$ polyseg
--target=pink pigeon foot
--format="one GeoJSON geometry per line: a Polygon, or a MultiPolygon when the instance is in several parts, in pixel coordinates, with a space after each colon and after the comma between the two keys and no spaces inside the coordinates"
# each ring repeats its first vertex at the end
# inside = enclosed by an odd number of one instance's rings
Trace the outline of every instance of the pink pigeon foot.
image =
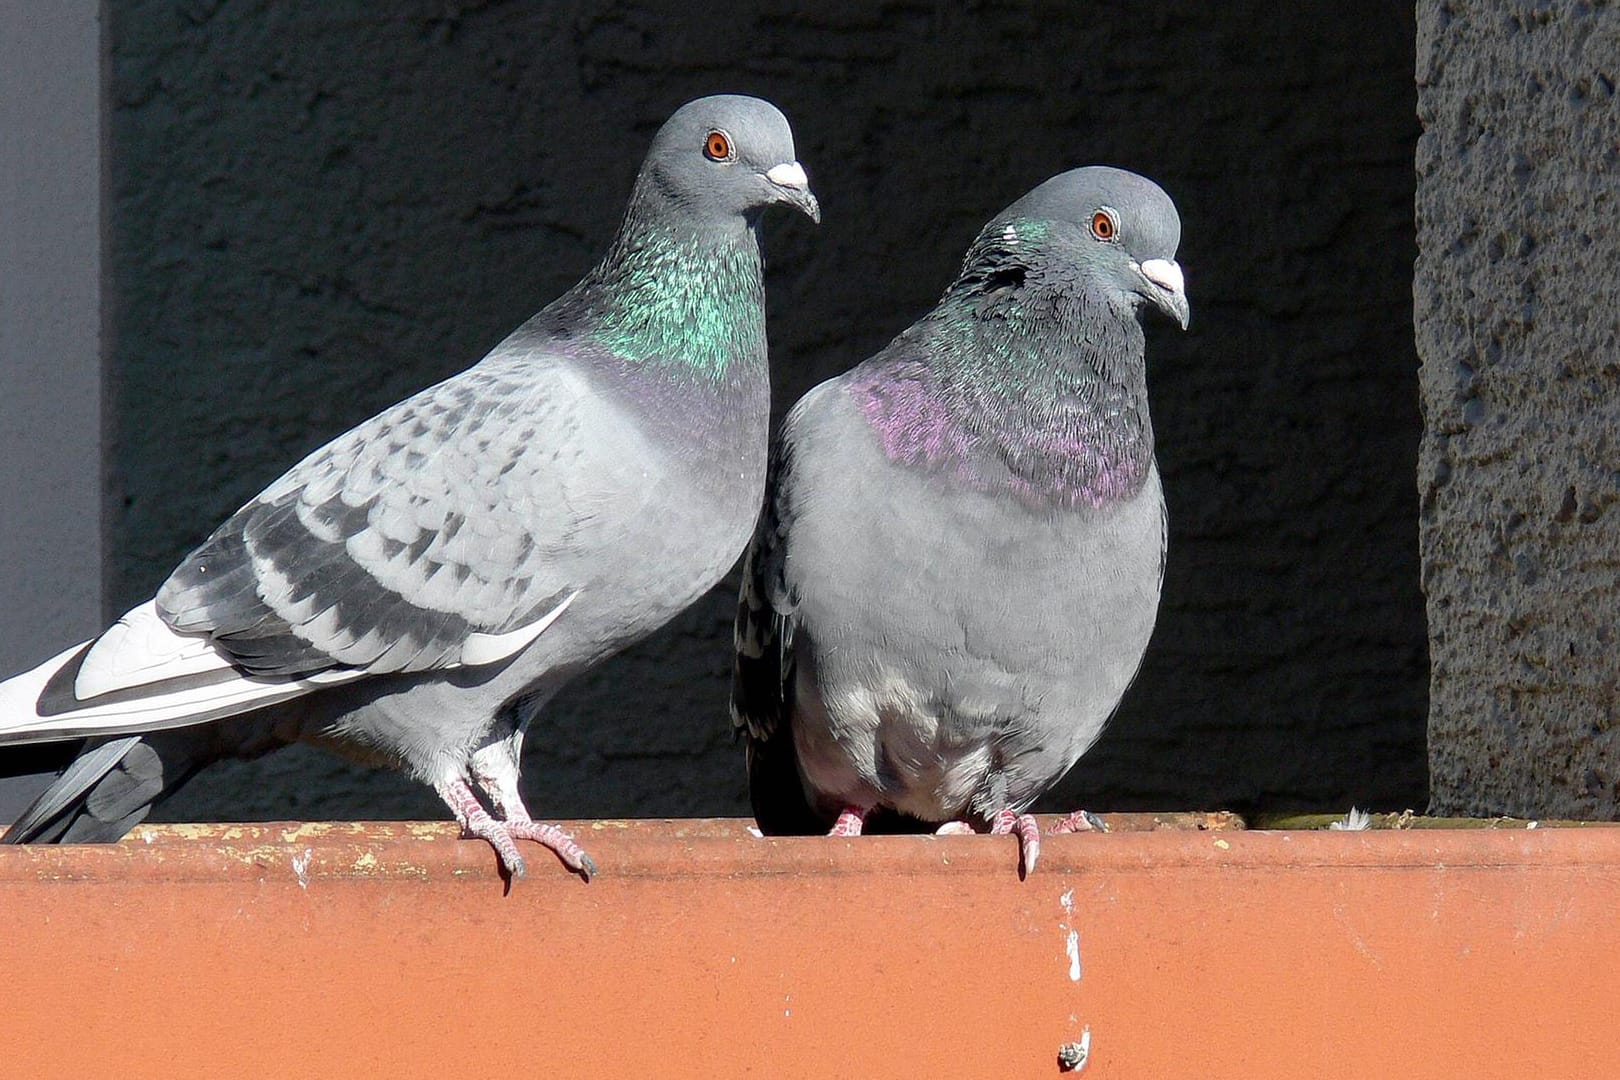
{"type": "Polygon", "coordinates": [[[870,810],[856,807],[846,807],[840,814],[827,835],[831,837],[849,837],[861,835],[866,817],[870,814],[870,810]]]}
{"type": "Polygon", "coordinates": [[[1019,814],[1008,808],[1002,808],[991,822],[991,835],[1005,835],[1016,833],[1019,839],[1024,877],[1034,872],[1040,853],[1040,829],[1032,814],[1019,814]]]}
{"type": "Polygon", "coordinates": [[[1072,833],[1093,831],[1100,832],[1108,832],[1107,827],[1102,818],[1091,812],[1083,810],[1076,810],[1057,823],[1049,830],[1050,834],[1072,833]]]}
{"type": "Polygon", "coordinates": [[[593,859],[570,837],[557,826],[525,820],[498,821],[486,811],[465,781],[458,780],[440,787],[440,795],[452,810],[466,835],[487,840],[496,851],[503,868],[514,881],[526,878],[527,868],[515,842],[519,839],[533,840],[549,848],[568,866],[589,881],[598,869],[593,859]]]}

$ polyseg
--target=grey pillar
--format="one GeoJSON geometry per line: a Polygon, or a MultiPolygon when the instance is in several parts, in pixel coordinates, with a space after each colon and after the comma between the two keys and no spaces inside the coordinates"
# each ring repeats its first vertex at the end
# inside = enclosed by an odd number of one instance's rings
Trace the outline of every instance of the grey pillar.
{"type": "Polygon", "coordinates": [[[1425,129],[1417,154],[1418,258],[1415,287],[1415,318],[1426,426],[1420,457],[1421,551],[1433,665],[1429,733],[1434,809],[1439,812],[1612,817],[1620,807],[1620,732],[1615,729],[1620,680],[1616,619],[1620,609],[1620,211],[1620,9],[1585,4],[1422,0],[1419,4],[1419,115],[1425,129]]]}
{"type": "Polygon", "coordinates": [[[14,0],[0,5],[0,674],[27,666],[94,632],[102,619],[100,283],[101,67],[97,0],[14,0]]]}

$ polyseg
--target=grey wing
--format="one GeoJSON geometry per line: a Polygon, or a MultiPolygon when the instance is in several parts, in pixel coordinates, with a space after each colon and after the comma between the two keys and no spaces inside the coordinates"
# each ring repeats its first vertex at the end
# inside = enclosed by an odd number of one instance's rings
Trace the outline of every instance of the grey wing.
{"type": "Polygon", "coordinates": [[[794,638],[798,624],[796,592],[789,579],[788,546],[794,518],[792,416],[773,445],[765,503],[745,559],[735,629],[735,657],[731,703],[733,726],[747,738],[747,767],[751,808],[762,832],[773,835],[822,833],[828,827],[807,800],[799,770],[793,730],[796,680],[794,638]]]}
{"type": "Polygon", "coordinates": [[[484,363],[402,402],[315,452],[226,522],[178,567],[156,596],[159,615],[174,630],[204,634],[254,675],[297,674],[342,665],[379,673],[417,671],[458,664],[474,635],[498,635],[532,623],[569,596],[568,556],[578,554],[578,534],[613,481],[599,443],[612,443],[614,420],[581,376],[542,355],[522,363],[484,363]]]}
{"type": "Polygon", "coordinates": [[[780,438],[772,447],[765,502],[743,564],[742,581],[734,629],[734,666],[731,705],[732,725],[755,743],[771,740],[784,724],[791,702],[796,601],[786,580],[785,558],[787,534],[791,524],[791,447],[780,438]]]}

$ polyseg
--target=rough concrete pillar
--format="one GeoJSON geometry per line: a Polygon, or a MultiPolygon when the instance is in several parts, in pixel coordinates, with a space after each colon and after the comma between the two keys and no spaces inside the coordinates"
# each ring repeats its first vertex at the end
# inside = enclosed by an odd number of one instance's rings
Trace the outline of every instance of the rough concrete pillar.
{"type": "Polygon", "coordinates": [[[1433,807],[1435,811],[1613,818],[1620,809],[1620,729],[1616,728],[1620,668],[1615,623],[1620,610],[1620,241],[1620,100],[1620,10],[1601,4],[1490,0],[1424,0],[1418,4],[1418,102],[1423,131],[1416,157],[1419,255],[1415,283],[1415,322],[1426,427],[1420,454],[1421,552],[1433,666],[1429,731],[1433,807]]]}

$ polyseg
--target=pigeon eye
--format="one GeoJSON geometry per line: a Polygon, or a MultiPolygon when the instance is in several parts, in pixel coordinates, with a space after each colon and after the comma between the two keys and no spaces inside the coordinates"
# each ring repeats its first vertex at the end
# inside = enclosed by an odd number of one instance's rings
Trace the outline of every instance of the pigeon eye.
{"type": "Polygon", "coordinates": [[[1093,214],[1090,225],[1092,233],[1096,239],[1107,242],[1114,240],[1117,235],[1117,224],[1112,214],[1108,210],[1099,209],[1093,214]]]}
{"type": "Polygon", "coordinates": [[[713,130],[707,136],[704,146],[704,155],[712,161],[726,161],[732,157],[732,147],[729,139],[724,132],[713,130]]]}

